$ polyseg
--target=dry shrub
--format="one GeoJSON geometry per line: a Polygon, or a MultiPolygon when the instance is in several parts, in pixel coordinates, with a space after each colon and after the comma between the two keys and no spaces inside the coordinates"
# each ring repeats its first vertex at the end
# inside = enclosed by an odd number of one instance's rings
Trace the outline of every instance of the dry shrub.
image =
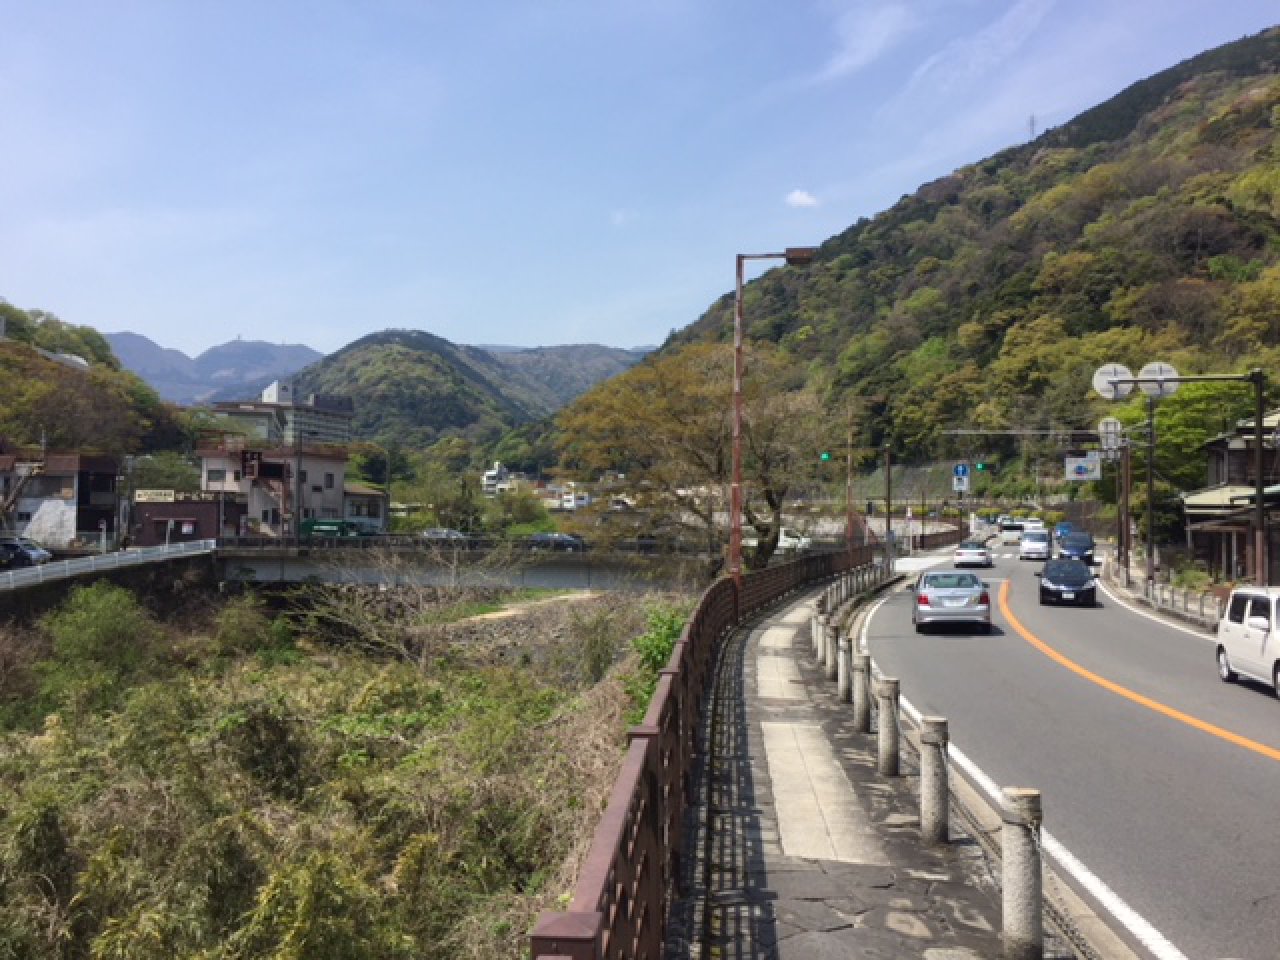
{"type": "Polygon", "coordinates": [[[483,911],[473,912],[452,930],[451,956],[473,960],[517,960],[526,956],[528,935],[542,911],[564,909],[584,864],[595,831],[621,767],[625,742],[624,715],[628,701],[619,676],[631,666],[629,658],[597,685],[582,694],[537,733],[542,743],[538,765],[524,780],[524,790],[536,794],[536,802],[545,814],[545,848],[562,852],[558,862],[548,863],[543,874],[532,882],[527,893],[490,898],[483,911]]]}

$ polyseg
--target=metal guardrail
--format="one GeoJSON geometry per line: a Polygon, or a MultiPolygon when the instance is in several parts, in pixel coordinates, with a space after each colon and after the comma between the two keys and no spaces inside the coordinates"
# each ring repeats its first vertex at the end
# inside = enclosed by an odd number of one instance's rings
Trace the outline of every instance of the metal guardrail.
{"type": "Polygon", "coordinates": [[[665,932],[669,893],[684,854],[681,824],[692,798],[692,776],[699,727],[721,642],[735,626],[792,591],[870,561],[875,548],[867,547],[814,555],[746,575],[740,592],[731,579],[721,578],[704,593],[661,674],[643,723],[631,729],[623,766],[596,832],[567,912],[544,913],[530,939],[534,958],[586,960],[659,957],[665,932]]]}
{"type": "Polygon", "coordinates": [[[47,563],[35,566],[0,572],[0,591],[11,590],[30,585],[68,579],[89,573],[120,569],[169,560],[177,557],[213,553],[217,546],[217,540],[209,539],[162,546],[135,549],[47,563]]]}

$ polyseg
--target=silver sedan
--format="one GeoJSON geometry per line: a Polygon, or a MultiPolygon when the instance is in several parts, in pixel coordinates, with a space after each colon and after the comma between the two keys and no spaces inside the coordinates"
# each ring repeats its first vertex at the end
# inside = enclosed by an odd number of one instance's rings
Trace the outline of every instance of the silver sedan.
{"type": "Polygon", "coordinates": [[[912,617],[915,630],[922,633],[927,626],[947,623],[972,624],[986,632],[991,632],[991,616],[990,595],[987,585],[974,574],[960,571],[921,573],[913,589],[914,599],[912,617]]]}

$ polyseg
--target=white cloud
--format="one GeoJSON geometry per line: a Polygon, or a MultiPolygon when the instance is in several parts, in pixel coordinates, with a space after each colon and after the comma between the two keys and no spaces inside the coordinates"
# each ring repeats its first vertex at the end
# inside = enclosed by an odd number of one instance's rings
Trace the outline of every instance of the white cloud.
{"type": "Polygon", "coordinates": [[[616,228],[622,228],[627,226],[636,221],[637,217],[636,213],[632,210],[622,208],[611,210],[609,216],[609,220],[611,225],[616,228]]]}
{"type": "Polygon", "coordinates": [[[839,16],[834,24],[840,46],[816,77],[817,81],[828,81],[845,77],[873,63],[915,25],[915,18],[904,3],[874,4],[860,6],[839,16]]]}
{"type": "Polygon", "coordinates": [[[957,84],[973,80],[1004,64],[1026,43],[1055,5],[1056,0],[1019,0],[997,20],[975,34],[954,40],[919,66],[912,76],[908,91],[927,84],[937,89],[948,90],[957,84]]]}
{"type": "Polygon", "coordinates": [[[808,207],[815,207],[819,205],[817,198],[807,191],[800,189],[794,189],[786,195],[785,201],[788,206],[799,208],[808,207]]]}

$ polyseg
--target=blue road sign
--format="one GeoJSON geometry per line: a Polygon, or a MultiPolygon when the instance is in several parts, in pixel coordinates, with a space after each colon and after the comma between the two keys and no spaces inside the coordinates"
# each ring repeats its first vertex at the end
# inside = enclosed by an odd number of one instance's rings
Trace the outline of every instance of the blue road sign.
{"type": "Polygon", "coordinates": [[[953,468],[953,476],[958,478],[963,477],[967,477],[969,474],[969,466],[965,463],[958,463],[953,468]]]}

